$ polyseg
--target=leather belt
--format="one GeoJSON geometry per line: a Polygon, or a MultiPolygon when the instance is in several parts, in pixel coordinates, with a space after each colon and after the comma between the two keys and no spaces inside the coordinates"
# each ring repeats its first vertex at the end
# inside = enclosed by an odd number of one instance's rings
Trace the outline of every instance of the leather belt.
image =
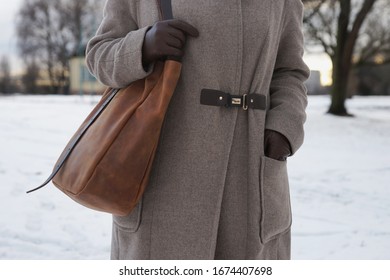
{"type": "Polygon", "coordinates": [[[233,95],[218,90],[208,89],[202,89],[201,94],[200,103],[203,105],[215,106],[234,107],[240,107],[247,111],[248,108],[252,109],[256,109],[265,110],[266,108],[266,96],[254,93],[247,94],[241,95],[233,95]]]}

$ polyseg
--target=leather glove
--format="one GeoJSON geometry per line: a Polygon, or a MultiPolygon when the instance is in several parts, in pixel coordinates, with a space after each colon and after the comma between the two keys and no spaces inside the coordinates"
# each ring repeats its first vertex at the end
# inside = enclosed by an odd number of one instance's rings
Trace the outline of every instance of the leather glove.
{"type": "Polygon", "coordinates": [[[287,138],[279,132],[271,130],[265,130],[265,136],[264,140],[265,154],[266,156],[276,160],[283,161],[284,161],[288,158],[287,157],[291,155],[291,149],[290,144],[287,138]]]}
{"type": "Polygon", "coordinates": [[[199,33],[197,29],[191,25],[181,20],[175,19],[158,21],[146,32],[142,49],[142,60],[144,68],[155,61],[166,56],[172,56],[181,57],[185,54],[183,50],[185,45],[187,35],[198,37],[199,33]]]}

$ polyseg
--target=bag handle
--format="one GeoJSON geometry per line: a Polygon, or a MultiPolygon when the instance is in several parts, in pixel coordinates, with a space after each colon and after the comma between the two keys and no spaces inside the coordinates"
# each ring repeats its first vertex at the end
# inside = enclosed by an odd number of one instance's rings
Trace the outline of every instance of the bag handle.
{"type": "MultiPolygon", "coordinates": [[[[62,160],[57,164],[49,177],[39,186],[33,189],[26,192],[26,193],[30,193],[38,190],[42,188],[48,184],[55,176],[63,165],[79,141],[85,133],[94,122],[108,105],[112,99],[116,96],[120,89],[113,89],[107,99],[96,112],[90,120],[84,126],[78,134],[70,144],[66,147],[66,151],[63,156],[62,160]]],[[[172,11],[171,0],[157,0],[157,2],[160,14],[160,18],[164,20],[173,19],[173,15],[172,11]]],[[[172,56],[166,58],[172,60],[180,61],[182,59],[172,56]]]]}

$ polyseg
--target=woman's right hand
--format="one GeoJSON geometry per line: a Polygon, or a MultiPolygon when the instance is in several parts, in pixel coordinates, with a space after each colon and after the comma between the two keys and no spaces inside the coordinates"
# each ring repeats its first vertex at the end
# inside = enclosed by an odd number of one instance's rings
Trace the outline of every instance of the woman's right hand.
{"type": "Polygon", "coordinates": [[[184,48],[186,40],[186,35],[198,37],[199,33],[197,29],[191,25],[181,20],[175,19],[158,21],[146,32],[142,50],[142,60],[144,67],[153,62],[166,56],[171,56],[182,57],[184,54],[184,48]]]}

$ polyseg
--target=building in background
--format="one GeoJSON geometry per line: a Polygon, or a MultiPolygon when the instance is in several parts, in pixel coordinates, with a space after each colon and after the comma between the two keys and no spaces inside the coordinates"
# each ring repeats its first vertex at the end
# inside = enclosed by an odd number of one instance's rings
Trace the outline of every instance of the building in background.
{"type": "Polygon", "coordinates": [[[70,84],[70,94],[79,94],[81,95],[86,94],[90,94],[94,95],[98,94],[102,94],[105,88],[105,86],[98,82],[96,78],[92,75],[91,75],[86,66],[85,60],[85,56],[75,55],[69,60],[70,78],[69,76],[70,84]]]}
{"type": "Polygon", "coordinates": [[[321,72],[317,70],[311,70],[309,79],[305,82],[308,92],[309,95],[318,95],[325,94],[326,92],[325,88],[321,83],[321,72]]]}
{"type": "Polygon", "coordinates": [[[361,65],[354,68],[353,75],[351,82],[352,86],[349,89],[349,95],[390,95],[390,63],[386,63],[382,64],[361,65]]]}

